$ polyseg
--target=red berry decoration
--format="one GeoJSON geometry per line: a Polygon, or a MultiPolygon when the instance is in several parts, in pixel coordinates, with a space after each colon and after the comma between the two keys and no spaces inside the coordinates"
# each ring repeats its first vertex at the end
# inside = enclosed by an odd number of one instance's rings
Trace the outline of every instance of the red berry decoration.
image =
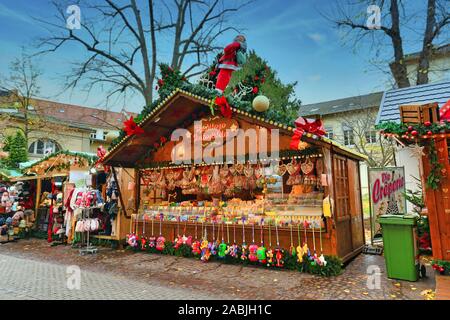
{"type": "Polygon", "coordinates": [[[429,121],[427,121],[423,124],[427,127],[431,126],[431,122],[429,121]]]}
{"type": "Polygon", "coordinates": [[[432,131],[428,131],[427,134],[428,135],[430,136],[434,133],[432,131]]]}
{"type": "Polygon", "coordinates": [[[419,133],[415,130],[414,129],[411,133],[412,136],[417,136],[418,134],[419,133]]]}
{"type": "Polygon", "coordinates": [[[412,126],[408,126],[408,131],[411,131],[409,132],[413,131],[413,127],[412,126]]]}

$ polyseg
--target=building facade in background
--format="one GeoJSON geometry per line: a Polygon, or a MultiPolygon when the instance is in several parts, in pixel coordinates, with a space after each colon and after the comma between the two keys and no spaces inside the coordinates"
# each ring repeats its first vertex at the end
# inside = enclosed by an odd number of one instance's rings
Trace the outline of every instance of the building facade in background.
{"type": "Polygon", "coordinates": [[[4,93],[0,98],[0,124],[2,140],[8,135],[14,134],[19,129],[25,130],[25,122],[28,117],[28,154],[30,160],[42,158],[47,154],[61,150],[66,150],[78,152],[96,153],[98,146],[103,145],[106,149],[113,139],[117,137],[124,121],[132,115],[137,115],[127,112],[115,112],[39,99],[32,99],[25,117],[23,110],[19,110],[13,101],[9,101],[4,93]]]}

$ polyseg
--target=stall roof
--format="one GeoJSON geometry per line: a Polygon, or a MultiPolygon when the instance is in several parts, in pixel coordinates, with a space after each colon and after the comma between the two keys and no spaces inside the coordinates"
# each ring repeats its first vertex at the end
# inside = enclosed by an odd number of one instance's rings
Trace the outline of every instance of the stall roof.
{"type": "Polygon", "coordinates": [[[383,96],[376,122],[378,124],[384,122],[391,121],[399,123],[400,119],[399,107],[403,105],[415,104],[438,103],[440,107],[450,99],[450,81],[421,85],[411,87],[386,91],[383,96]]]}
{"type": "Polygon", "coordinates": [[[20,171],[11,169],[1,168],[0,169],[0,176],[5,178],[8,181],[17,177],[23,176],[22,175],[22,173],[20,171]]]}
{"type": "MultiPolygon", "coordinates": [[[[136,163],[147,154],[148,150],[154,143],[159,141],[160,137],[169,135],[174,128],[181,127],[185,121],[192,114],[202,110],[209,112],[212,100],[202,97],[180,89],[176,89],[155,108],[139,123],[139,127],[144,128],[144,134],[140,135],[126,136],[107,153],[104,158],[103,163],[107,165],[116,166],[120,166],[129,168],[136,167],[136,163]]],[[[267,120],[263,118],[235,108],[231,108],[236,117],[243,119],[255,124],[275,129],[279,129],[286,134],[292,135],[294,128],[271,120],[267,120]]],[[[366,160],[365,156],[345,147],[338,143],[325,137],[321,137],[315,142],[327,144],[336,148],[358,160],[366,160]]],[[[307,139],[313,141],[312,135],[306,134],[307,139]]]]}

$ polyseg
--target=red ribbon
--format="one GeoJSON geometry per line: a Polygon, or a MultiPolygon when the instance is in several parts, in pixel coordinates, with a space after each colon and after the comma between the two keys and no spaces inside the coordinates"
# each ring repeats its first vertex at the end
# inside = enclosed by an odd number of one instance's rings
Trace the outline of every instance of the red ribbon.
{"type": "Polygon", "coordinates": [[[225,96],[217,96],[215,100],[215,104],[220,107],[220,110],[223,116],[227,118],[231,118],[232,116],[232,111],[230,106],[225,96]]]}
{"type": "Polygon", "coordinates": [[[124,122],[123,121],[124,127],[124,131],[126,132],[127,136],[135,135],[144,134],[144,130],[140,127],[137,125],[132,116],[129,119],[124,122]]]}
{"type": "Polygon", "coordinates": [[[441,106],[439,110],[440,114],[440,119],[442,123],[445,120],[449,121],[450,119],[450,100],[449,100],[442,106],[441,106]]]}
{"type": "Polygon", "coordinates": [[[316,120],[308,119],[303,117],[299,117],[295,122],[296,128],[292,137],[290,145],[290,148],[294,150],[298,150],[298,145],[302,137],[305,132],[307,133],[314,134],[318,136],[323,136],[326,132],[323,126],[323,123],[321,119],[314,119],[316,120]]]}

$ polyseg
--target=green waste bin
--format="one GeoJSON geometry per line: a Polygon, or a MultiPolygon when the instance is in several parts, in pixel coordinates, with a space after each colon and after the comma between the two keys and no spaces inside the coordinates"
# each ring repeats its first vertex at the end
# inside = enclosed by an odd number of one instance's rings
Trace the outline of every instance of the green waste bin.
{"type": "Polygon", "coordinates": [[[387,274],[389,278],[412,281],[418,281],[420,266],[419,265],[417,239],[417,219],[415,216],[403,215],[382,215],[379,219],[382,229],[384,252],[387,274]]]}

